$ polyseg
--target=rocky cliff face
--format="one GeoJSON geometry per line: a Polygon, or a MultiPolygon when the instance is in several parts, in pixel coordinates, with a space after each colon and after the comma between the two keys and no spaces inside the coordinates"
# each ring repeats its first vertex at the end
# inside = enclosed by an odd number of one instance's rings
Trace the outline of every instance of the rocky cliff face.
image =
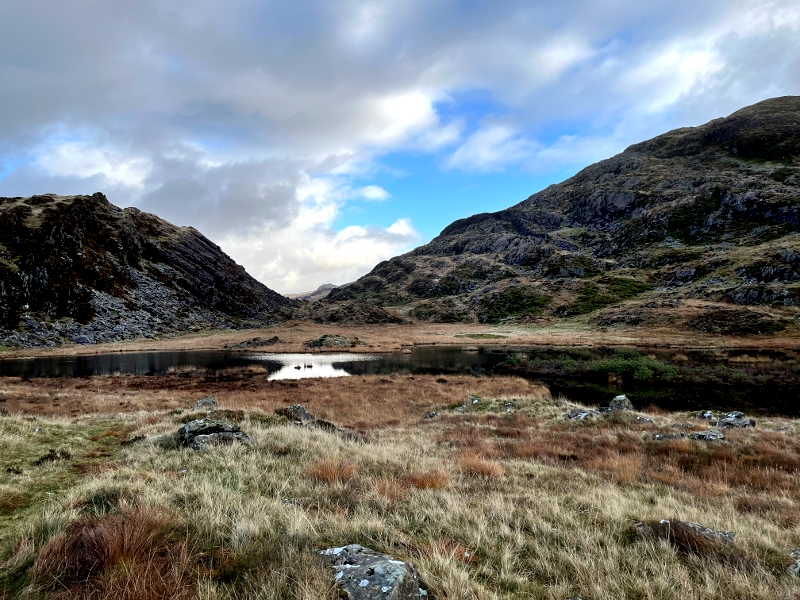
{"type": "Polygon", "coordinates": [[[217,246],[192,228],[178,227],[134,208],[119,209],[99,193],[92,196],[67,196],[44,195],[27,198],[0,198],[0,345],[13,346],[57,345],[66,342],[90,343],[210,328],[237,328],[272,323],[292,316],[296,303],[278,294],[252,278],[217,246]]]}
{"type": "Polygon", "coordinates": [[[800,97],[785,97],[765,101],[699,127],[679,129],[631,147],[615,157],[594,164],[561,184],[553,185],[506,210],[455,221],[427,245],[383,263],[355,283],[333,291],[326,301],[365,300],[402,307],[420,319],[445,322],[579,318],[601,326],[673,325],[723,333],[770,333],[795,324],[800,304],[800,97]]]}

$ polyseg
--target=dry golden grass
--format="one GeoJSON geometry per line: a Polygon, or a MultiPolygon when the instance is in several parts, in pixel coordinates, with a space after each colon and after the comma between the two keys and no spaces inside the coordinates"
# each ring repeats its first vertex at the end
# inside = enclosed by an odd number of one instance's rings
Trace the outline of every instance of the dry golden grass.
{"type": "MultiPolygon", "coordinates": [[[[7,412],[23,412],[30,415],[75,417],[86,414],[117,414],[185,409],[204,396],[213,395],[223,408],[234,410],[259,408],[268,413],[279,407],[301,403],[317,417],[345,426],[365,429],[416,424],[427,412],[462,401],[470,394],[491,397],[533,396],[546,394],[546,389],[517,377],[491,377],[477,378],[465,375],[448,376],[445,383],[439,383],[436,376],[390,377],[373,376],[300,380],[296,382],[268,381],[266,372],[247,369],[234,369],[213,374],[197,373],[195,377],[169,376],[94,377],[89,379],[37,379],[26,381],[0,377],[0,389],[7,412]]],[[[145,415],[141,423],[159,419],[158,415],[145,415]]]]}
{"type": "MultiPolygon", "coordinates": [[[[50,348],[24,349],[8,349],[2,353],[4,357],[81,355],[114,352],[135,352],[155,350],[186,350],[223,349],[227,344],[244,342],[255,337],[270,338],[277,335],[283,343],[266,348],[271,352],[305,352],[303,342],[328,334],[338,334],[363,340],[368,345],[346,351],[367,352],[389,352],[413,345],[458,345],[506,346],[529,345],[572,346],[608,345],[635,347],[682,346],[714,348],[729,347],[756,349],[783,349],[800,347],[800,334],[796,331],[783,331],[780,335],[739,337],[714,335],[678,329],[669,325],[636,329],[601,331],[580,319],[567,322],[555,318],[536,324],[510,324],[506,325],[414,323],[403,325],[321,325],[311,322],[289,322],[270,328],[239,331],[208,331],[155,340],[141,339],[92,346],[78,345],[50,348]],[[501,337],[472,337],[484,335],[501,337]]],[[[684,307],[674,310],[681,316],[714,306],[710,303],[687,300],[684,307]]]]}
{"type": "MultiPolygon", "coordinates": [[[[656,424],[642,425],[627,416],[604,417],[594,422],[565,422],[560,416],[572,407],[562,399],[548,398],[531,385],[532,394],[514,396],[518,411],[506,414],[503,397],[485,404],[484,410],[463,413],[441,409],[436,419],[405,416],[399,425],[380,426],[384,404],[365,401],[358,419],[372,424],[367,445],[326,431],[269,422],[262,409],[228,409],[253,439],[253,444],[214,448],[206,454],[171,448],[162,442],[192,411],[73,418],[0,416],[0,457],[12,457],[21,474],[0,473],[0,491],[29,490],[27,503],[0,520],[0,597],[66,596],[158,599],[169,593],[206,599],[239,598],[329,598],[333,595],[331,573],[317,560],[319,548],[357,542],[414,564],[435,598],[529,598],[553,600],[575,597],[609,600],[623,598],[693,599],[744,598],[761,600],[796,597],[798,586],[783,573],[791,551],[800,546],[800,494],[796,421],[776,419],[790,433],[753,430],[726,433],[730,443],[714,444],[677,440],[655,443],[649,438],[687,415],[650,415],[656,424]],[[704,543],[678,523],[689,521],[736,532],[735,544],[722,548],[704,543]],[[664,520],[678,524],[662,539],[645,539],[631,533],[635,523],[664,520]],[[78,474],[72,466],[100,447],[108,454],[91,459],[104,467],[91,474],[78,474]],[[50,448],[67,449],[73,458],[34,464],[50,448]],[[144,438],[122,447],[122,432],[144,438]]],[[[392,386],[374,386],[377,394],[392,386]]]]}
{"type": "Polygon", "coordinates": [[[505,474],[505,470],[501,464],[495,461],[487,459],[479,455],[471,453],[467,453],[460,457],[458,461],[461,470],[468,475],[489,478],[494,478],[499,477],[505,474]]]}
{"type": "Polygon", "coordinates": [[[446,488],[450,482],[450,478],[445,472],[440,469],[433,470],[408,474],[403,477],[403,481],[415,488],[420,489],[439,489],[446,488]]]}
{"type": "Polygon", "coordinates": [[[63,598],[152,599],[187,598],[193,596],[193,586],[185,581],[182,573],[188,558],[186,542],[177,540],[174,522],[152,510],[132,510],[102,518],[79,519],[70,523],[62,533],[50,539],[37,556],[32,568],[35,580],[52,590],[51,597],[63,598]]]}
{"type": "Polygon", "coordinates": [[[329,459],[323,459],[308,466],[305,471],[306,476],[316,481],[329,484],[346,482],[351,480],[358,474],[358,466],[354,463],[349,461],[329,459]]]}

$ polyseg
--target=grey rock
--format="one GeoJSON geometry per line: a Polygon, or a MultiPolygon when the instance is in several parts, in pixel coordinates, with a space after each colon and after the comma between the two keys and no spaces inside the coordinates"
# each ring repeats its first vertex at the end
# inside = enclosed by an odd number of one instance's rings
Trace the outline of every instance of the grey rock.
{"type": "Polygon", "coordinates": [[[304,407],[300,404],[296,404],[277,409],[273,412],[279,416],[283,416],[296,423],[303,424],[315,421],[315,416],[306,411],[304,407]]]}
{"type": "Polygon", "coordinates": [[[418,574],[412,566],[402,561],[396,560],[389,555],[380,553],[356,544],[328,549],[321,553],[323,560],[335,570],[334,580],[344,596],[351,600],[371,600],[375,599],[398,600],[416,600],[427,596],[427,591],[421,588],[418,574]]]}
{"type": "Polygon", "coordinates": [[[582,420],[594,418],[601,413],[595,410],[589,409],[575,409],[563,415],[564,420],[582,420]]]}
{"type": "Polygon", "coordinates": [[[691,434],[690,437],[695,440],[706,441],[720,441],[725,440],[725,436],[719,431],[715,429],[711,429],[701,432],[696,432],[691,434]]]}
{"type": "Polygon", "coordinates": [[[794,577],[800,577],[800,549],[790,552],[790,558],[796,561],[787,568],[787,574],[794,577]]]}
{"type": "Polygon", "coordinates": [[[190,448],[197,451],[208,451],[211,446],[230,445],[238,441],[248,443],[252,441],[251,437],[241,431],[238,425],[223,421],[211,419],[198,419],[181,426],[176,435],[179,446],[190,448]]]}
{"type": "Polygon", "coordinates": [[[697,534],[707,540],[728,545],[732,544],[735,536],[734,532],[709,528],[695,522],[668,520],[661,520],[655,527],[658,536],[666,539],[669,535],[671,529],[678,525],[690,528],[697,534]]]}
{"type": "Polygon", "coordinates": [[[436,412],[438,411],[432,411],[428,413],[427,413],[424,418],[427,419],[432,419],[436,417],[438,413],[436,412]]]}
{"type": "Polygon", "coordinates": [[[80,335],[75,335],[72,339],[73,343],[84,345],[90,345],[96,343],[93,337],[88,335],[78,334],[80,335]]]}
{"type": "Polygon", "coordinates": [[[707,420],[716,419],[718,415],[714,411],[708,410],[700,411],[695,414],[695,417],[698,418],[707,420]]]}
{"type": "Polygon", "coordinates": [[[618,395],[609,403],[609,407],[613,410],[624,411],[629,410],[633,410],[634,408],[632,404],[626,395],[618,395]]]}
{"type": "Polygon", "coordinates": [[[201,399],[196,402],[193,407],[195,409],[206,409],[215,408],[219,406],[216,400],[213,396],[208,396],[201,399]]]}
{"type": "Polygon", "coordinates": [[[642,416],[638,416],[636,420],[641,423],[646,424],[652,424],[653,420],[647,417],[642,416]]]}
{"type": "Polygon", "coordinates": [[[673,433],[675,434],[669,433],[671,434],[657,434],[653,436],[653,440],[660,441],[678,439],[683,439],[688,435],[685,433],[673,433]]]}

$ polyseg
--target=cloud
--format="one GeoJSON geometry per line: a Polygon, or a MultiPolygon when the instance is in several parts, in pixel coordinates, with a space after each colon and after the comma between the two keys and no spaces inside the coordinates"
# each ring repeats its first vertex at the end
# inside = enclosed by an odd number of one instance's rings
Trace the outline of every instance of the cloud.
{"type": "Polygon", "coordinates": [[[379,186],[375,185],[368,185],[357,190],[357,195],[367,200],[380,201],[386,200],[391,196],[386,190],[379,186]]]}
{"type": "Polygon", "coordinates": [[[429,217],[431,206],[412,207],[381,176],[391,171],[386,156],[401,154],[462,175],[508,170],[545,173],[577,168],[672,127],[701,123],[770,96],[800,93],[800,7],[795,0],[647,0],[472,3],[295,0],[291,5],[244,0],[223,3],[150,0],[110,4],[92,0],[75,4],[32,0],[6,5],[0,25],[0,194],[105,192],[117,204],[138,206],[177,223],[197,226],[264,282],[284,292],[315,288],[322,280],[348,281],[417,240],[412,224],[429,217]],[[357,199],[376,200],[358,213],[344,209],[357,199]],[[370,228],[373,210],[391,227],[370,228]]]}

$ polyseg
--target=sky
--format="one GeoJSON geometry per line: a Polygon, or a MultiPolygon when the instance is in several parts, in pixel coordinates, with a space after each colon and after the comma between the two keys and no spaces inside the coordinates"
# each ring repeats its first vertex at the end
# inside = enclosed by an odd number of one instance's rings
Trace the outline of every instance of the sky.
{"type": "Polygon", "coordinates": [[[91,0],[0,0],[0,196],[102,192],[117,206],[134,206],[180,225],[196,227],[264,284],[284,294],[355,280],[380,262],[429,241],[455,219],[506,208],[637,142],[677,127],[698,125],[769,97],[800,94],[800,3],[796,0],[565,0],[555,1],[359,0],[273,2],[262,0],[138,0],[132,3],[91,0]]]}

